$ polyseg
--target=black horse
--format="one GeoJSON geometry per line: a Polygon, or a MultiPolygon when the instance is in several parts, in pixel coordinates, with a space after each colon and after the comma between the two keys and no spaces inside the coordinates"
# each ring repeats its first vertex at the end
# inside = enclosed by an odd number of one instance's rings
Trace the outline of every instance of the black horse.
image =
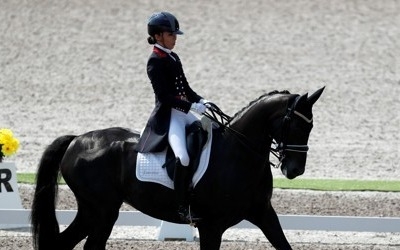
{"type": "MultiPolygon", "coordinates": [[[[159,184],[139,181],[135,175],[137,153],[135,147],[139,134],[123,128],[111,128],[91,132],[78,136],[70,135],[59,137],[45,150],[38,168],[36,188],[32,208],[31,220],[35,249],[71,249],[87,236],[84,249],[104,249],[114,224],[118,217],[121,204],[125,202],[146,214],[159,219],[175,223],[183,223],[178,216],[174,191],[159,184]],[[78,203],[78,211],[76,217],[66,230],[60,232],[55,211],[59,171],[75,195],[78,203]]],[[[202,219],[197,225],[200,238],[200,250],[219,250],[223,233],[229,228],[243,220],[247,220],[260,228],[273,246],[277,249],[291,249],[282,229],[276,213],[271,205],[273,182],[269,158],[272,142],[276,139],[282,171],[287,178],[292,179],[304,173],[308,148],[307,143],[313,124],[312,106],[318,99],[325,88],[321,88],[310,96],[293,94],[286,92],[276,92],[264,95],[255,100],[236,114],[227,126],[217,129],[214,134],[208,169],[194,188],[191,207],[202,219]]]]}

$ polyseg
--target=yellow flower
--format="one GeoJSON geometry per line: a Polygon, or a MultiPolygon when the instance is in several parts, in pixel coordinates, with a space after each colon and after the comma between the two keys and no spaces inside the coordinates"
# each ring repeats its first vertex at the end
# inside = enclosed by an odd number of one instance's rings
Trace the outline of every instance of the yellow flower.
{"type": "Polygon", "coordinates": [[[18,150],[19,146],[19,140],[13,137],[13,134],[11,130],[9,129],[0,129],[0,149],[1,149],[0,153],[0,157],[5,156],[10,156],[13,154],[18,150]]]}
{"type": "Polygon", "coordinates": [[[3,135],[8,135],[9,137],[13,137],[13,134],[11,130],[10,129],[2,128],[4,129],[0,129],[0,136],[3,135]]]}

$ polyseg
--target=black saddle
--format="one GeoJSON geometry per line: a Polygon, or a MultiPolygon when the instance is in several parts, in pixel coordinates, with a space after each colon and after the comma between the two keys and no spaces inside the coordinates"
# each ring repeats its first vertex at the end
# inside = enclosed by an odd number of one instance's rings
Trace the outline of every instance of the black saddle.
{"type": "MultiPolygon", "coordinates": [[[[198,169],[199,163],[202,150],[204,146],[207,141],[207,137],[208,133],[203,129],[200,121],[195,121],[190,125],[186,127],[186,140],[187,148],[190,159],[190,163],[189,167],[190,167],[193,173],[198,169]]],[[[162,167],[167,169],[168,176],[173,180],[174,179],[175,161],[176,158],[170,146],[168,146],[165,164],[162,167]]]]}

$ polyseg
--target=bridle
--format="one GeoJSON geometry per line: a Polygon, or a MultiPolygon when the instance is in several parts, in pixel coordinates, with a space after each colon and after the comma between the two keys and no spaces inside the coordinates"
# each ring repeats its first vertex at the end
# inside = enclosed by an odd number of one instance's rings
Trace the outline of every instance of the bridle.
{"type": "MultiPolygon", "coordinates": [[[[269,161],[269,165],[278,168],[281,166],[282,162],[286,156],[286,152],[307,153],[309,149],[308,145],[287,144],[287,136],[293,116],[296,115],[301,118],[305,121],[310,124],[313,122],[313,118],[308,118],[301,113],[295,110],[295,109],[300,98],[298,95],[295,100],[292,104],[287,110],[285,115],[283,119],[281,139],[279,143],[277,143],[273,140],[273,145],[270,150],[270,151],[279,161],[277,165],[269,161]]],[[[249,145],[254,145],[254,143],[251,143],[249,139],[244,135],[230,127],[230,123],[233,118],[225,114],[218,106],[213,103],[206,103],[207,111],[204,115],[212,120],[218,124],[219,126],[232,132],[239,138],[242,144],[249,148],[254,152],[261,156],[265,155],[256,150],[249,145]]],[[[269,137],[272,138],[271,134],[269,137]]]]}
{"type": "Polygon", "coordinates": [[[273,167],[278,168],[281,166],[282,162],[286,156],[286,152],[307,153],[309,149],[308,145],[287,144],[287,136],[291,121],[292,121],[293,115],[297,115],[305,121],[310,124],[313,122],[313,118],[308,118],[301,113],[295,110],[298,102],[301,96],[297,96],[291,107],[288,108],[286,114],[283,119],[281,140],[279,144],[273,141],[275,147],[271,147],[271,152],[280,162],[277,164],[270,163],[273,167]]]}

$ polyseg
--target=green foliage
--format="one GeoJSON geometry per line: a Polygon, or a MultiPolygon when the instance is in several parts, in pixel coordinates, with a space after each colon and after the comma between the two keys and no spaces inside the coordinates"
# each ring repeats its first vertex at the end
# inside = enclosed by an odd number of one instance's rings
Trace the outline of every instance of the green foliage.
{"type": "MultiPolygon", "coordinates": [[[[18,183],[29,184],[35,184],[35,182],[36,174],[32,173],[17,173],[17,181],[18,183]]],[[[59,183],[61,184],[65,184],[65,182],[63,178],[61,178],[59,183]]]]}
{"type": "Polygon", "coordinates": [[[326,179],[297,179],[291,180],[280,178],[276,178],[274,181],[274,188],[291,189],[320,190],[323,191],[375,191],[396,192],[400,192],[400,181],[370,180],[348,180],[326,179]]]}
{"type": "MultiPolygon", "coordinates": [[[[348,180],[326,179],[305,179],[297,178],[299,179],[290,180],[282,178],[274,178],[274,188],[289,189],[316,190],[325,191],[372,191],[395,192],[400,192],[400,181],[396,181],[392,180],[388,181],[382,180],[348,180]]],[[[33,173],[18,173],[17,178],[19,183],[34,184],[36,175],[33,173]]],[[[65,182],[62,178],[60,181],[61,184],[65,184],[65,182]]]]}

